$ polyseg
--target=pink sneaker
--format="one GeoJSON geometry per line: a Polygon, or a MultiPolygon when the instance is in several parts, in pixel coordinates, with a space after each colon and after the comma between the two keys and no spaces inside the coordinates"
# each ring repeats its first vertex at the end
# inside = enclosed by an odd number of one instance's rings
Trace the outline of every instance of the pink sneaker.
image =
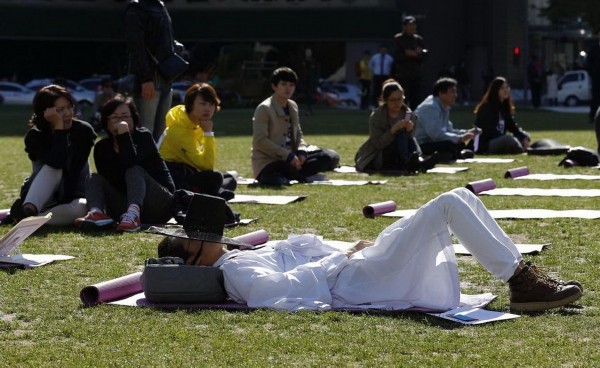
{"type": "Polygon", "coordinates": [[[122,215],[119,223],[117,226],[116,230],[120,232],[136,232],[140,231],[140,220],[139,216],[132,215],[130,212],[127,212],[122,215]]]}
{"type": "Polygon", "coordinates": [[[74,221],[74,225],[79,228],[86,229],[102,228],[113,224],[114,222],[112,218],[102,212],[88,212],[85,217],[78,218],[74,221]]]}

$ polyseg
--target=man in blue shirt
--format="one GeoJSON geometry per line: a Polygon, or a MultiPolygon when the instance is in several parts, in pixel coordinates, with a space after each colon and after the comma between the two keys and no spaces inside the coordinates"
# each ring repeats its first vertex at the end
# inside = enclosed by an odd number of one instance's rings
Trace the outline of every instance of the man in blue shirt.
{"type": "Polygon", "coordinates": [[[472,157],[472,151],[465,149],[466,143],[474,137],[478,133],[476,129],[467,130],[463,129],[455,129],[452,123],[449,119],[449,111],[451,106],[455,103],[457,96],[457,81],[451,78],[440,78],[434,83],[433,90],[433,94],[427,97],[417,108],[415,113],[418,118],[418,122],[416,126],[415,137],[419,144],[424,155],[430,155],[437,151],[440,158],[444,161],[456,160],[458,158],[468,158],[472,157]]]}
{"type": "Polygon", "coordinates": [[[373,83],[372,84],[373,91],[372,100],[374,106],[378,106],[378,99],[380,98],[383,82],[391,77],[393,64],[394,61],[392,56],[388,54],[388,50],[387,47],[382,45],[380,48],[379,53],[374,54],[369,61],[369,66],[372,72],[373,83]]]}

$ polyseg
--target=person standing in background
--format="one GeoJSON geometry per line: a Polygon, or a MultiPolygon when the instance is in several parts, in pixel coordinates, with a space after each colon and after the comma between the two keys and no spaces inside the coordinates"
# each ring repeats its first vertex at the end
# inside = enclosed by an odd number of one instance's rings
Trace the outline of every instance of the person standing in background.
{"type": "Polygon", "coordinates": [[[532,55],[530,63],[528,69],[528,78],[530,86],[531,92],[531,96],[532,104],[534,108],[538,108],[541,103],[541,94],[543,82],[543,68],[541,63],[536,55],[532,55]]]}
{"type": "Polygon", "coordinates": [[[393,58],[388,53],[387,46],[381,45],[378,53],[372,56],[369,62],[369,68],[371,69],[373,82],[372,85],[372,94],[371,98],[373,106],[378,107],[378,98],[381,94],[383,82],[389,78],[392,74],[393,58]]]}
{"type": "Polygon", "coordinates": [[[591,78],[592,98],[590,103],[589,120],[590,124],[594,122],[594,118],[597,110],[600,105],[600,29],[596,29],[596,39],[595,41],[589,50],[586,61],[586,68],[591,78]]]}
{"type": "Polygon", "coordinates": [[[395,78],[403,87],[405,91],[408,104],[413,111],[421,101],[421,92],[420,88],[422,77],[422,65],[427,54],[427,50],[423,39],[420,35],[416,34],[416,18],[412,16],[406,16],[403,21],[403,32],[399,33],[394,36],[394,42],[396,47],[395,60],[395,78]]]}
{"type": "Polygon", "coordinates": [[[371,53],[369,50],[365,50],[362,58],[358,63],[358,71],[359,81],[361,88],[361,102],[360,109],[367,109],[369,105],[370,97],[371,81],[373,76],[370,68],[369,67],[369,62],[371,58],[371,53]]]}
{"type": "Polygon", "coordinates": [[[314,95],[316,91],[318,85],[319,73],[319,66],[317,62],[313,57],[312,49],[308,48],[305,51],[305,58],[302,64],[302,69],[303,85],[305,93],[305,97],[307,109],[305,113],[307,115],[311,115],[314,113],[312,108],[314,101],[314,95]]]}
{"type": "Polygon", "coordinates": [[[155,142],[159,139],[165,128],[165,117],[171,105],[172,94],[171,83],[163,79],[158,72],[155,60],[162,60],[174,51],[175,45],[179,48],[183,47],[174,40],[170,16],[162,1],[156,0],[130,0],[125,11],[125,34],[129,56],[129,73],[135,75],[134,99],[139,112],[142,125],[152,132],[155,142]]]}

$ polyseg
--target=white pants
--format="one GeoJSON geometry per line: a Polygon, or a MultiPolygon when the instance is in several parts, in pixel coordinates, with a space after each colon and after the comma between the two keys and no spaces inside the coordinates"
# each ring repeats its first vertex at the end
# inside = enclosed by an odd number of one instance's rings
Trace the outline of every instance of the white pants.
{"type": "Polygon", "coordinates": [[[85,216],[87,210],[85,198],[77,198],[68,203],[60,204],[53,203],[55,199],[55,194],[61,185],[63,172],[62,169],[56,169],[45,164],[39,171],[32,182],[23,204],[31,203],[36,207],[40,215],[45,215],[50,212],[52,213],[52,218],[47,225],[64,226],[72,225],[76,218],[85,216]]]}
{"type": "Polygon", "coordinates": [[[487,270],[500,280],[507,281],[514,273],[522,257],[514,244],[491,216],[479,198],[463,187],[441,195],[421,207],[413,216],[396,221],[379,235],[374,246],[367,248],[350,258],[347,265],[340,273],[332,290],[334,306],[365,304],[379,304],[394,308],[422,307],[443,310],[457,307],[460,299],[460,292],[457,266],[451,239],[451,233],[455,235],[465,247],[487,270]]]}

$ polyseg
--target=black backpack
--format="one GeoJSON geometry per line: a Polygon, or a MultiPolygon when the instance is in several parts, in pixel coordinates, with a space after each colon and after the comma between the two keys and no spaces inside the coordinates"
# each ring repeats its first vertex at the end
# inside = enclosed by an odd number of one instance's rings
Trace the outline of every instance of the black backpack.
{"type": "Polygon", "coordinates": [[[570,148],[565,157],[560,161],[559,166],[569,167],[574,166],[597,166],[600,162],[598,153],[593,150],[583,147],[579,146],[570,148]]]}

